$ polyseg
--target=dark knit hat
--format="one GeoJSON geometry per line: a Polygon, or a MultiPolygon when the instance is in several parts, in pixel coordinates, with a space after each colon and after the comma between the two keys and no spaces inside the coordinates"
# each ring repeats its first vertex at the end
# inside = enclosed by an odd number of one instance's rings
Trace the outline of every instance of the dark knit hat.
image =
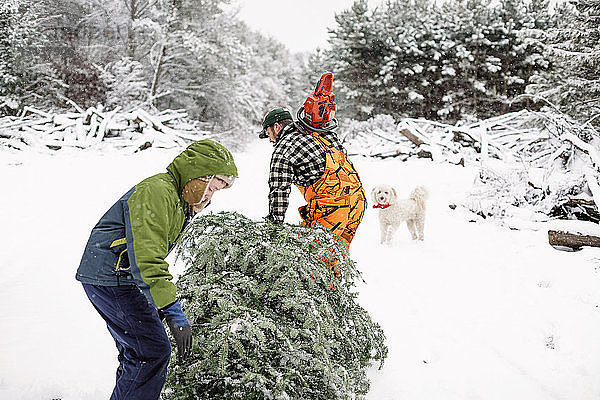
{"type": "Polygon", "coordinates": [[[287,109],[283,108],[276,108],[266,113],[263,119],[262,124],[263,129],[259,132],[259,138],[267,138],[266,129],[270,126],[279,121],[288,119],[292,119],[291,113],[287,109]]]}

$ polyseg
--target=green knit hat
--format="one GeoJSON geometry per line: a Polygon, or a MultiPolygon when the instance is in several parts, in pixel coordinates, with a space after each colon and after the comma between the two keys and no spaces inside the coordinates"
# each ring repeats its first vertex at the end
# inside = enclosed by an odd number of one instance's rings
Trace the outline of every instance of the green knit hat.
{"type": "Polygon", "coordinates": [[[287,110],[283,108],[276,108],[266,113],[263,119],[262,124],[263,129],[259,132],[259,138],[267,138],[266,129],[270,126],[279,121],[287,119],[292,119],[291,113],[287,110]]]}

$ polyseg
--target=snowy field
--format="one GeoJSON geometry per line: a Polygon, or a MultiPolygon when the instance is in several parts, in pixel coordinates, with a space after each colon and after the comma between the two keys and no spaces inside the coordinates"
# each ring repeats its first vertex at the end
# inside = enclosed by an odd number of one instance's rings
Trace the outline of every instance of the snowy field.
{"type": "MultiPolygon", "coordinates": [[[[370,371],[372,387],[368,400],[461,400],[470,399],[501,400],[600,399],[600,250],[588,249],[574,253],[556,251],[548,245],[546,231],[515,231],[486,222],[472,223],[469,216],[447,206],[470,189],[477,169],[417,160],[412,161],[354,159],[367,191],[379,183],[391,183],[406,197],[417,183],[427,186],[430,192],[424,242],[412,242],[406,227],[401,228],[391,246],[380,245],[376,210],[369,208],[350,250],[366,280],[358,286],[361,303],[384,328],[388,340],[389,356],[383,369],[370,371]]],[[[134,155],[83,152],[47,155],[0,153],[0,171],[3,187],[0,197],[0,400],[94,400],[107,399],[112,389],[117,362],[115,345],[99,315],[94,311],[74,275],[91,228],[114,201],[141,179],[161,171],[179,151],[148,150],[134,155]]],[[[232,189],[216,193],[209,211],[236,210],[255,220],[267,214],[267,171],[271,147],[263,141],[235,156],[241,176],[232,189]]],[[[294,189],[287,222],[298,222],[296,207],[302,204],[298,191],[294,189]]],[[[172,270],[182,272],[183,265],[175,265],[172,270]]]]}

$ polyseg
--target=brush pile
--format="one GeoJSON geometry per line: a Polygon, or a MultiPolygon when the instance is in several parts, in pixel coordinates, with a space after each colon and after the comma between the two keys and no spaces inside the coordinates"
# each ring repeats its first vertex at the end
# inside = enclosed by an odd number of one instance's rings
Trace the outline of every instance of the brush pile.
{"type": "Polygon", "coordinates": [[[209,137],[213,134],[199,123],[187,121],[187,112],[180,110],[166,110],[153,115],[141,109],[124,112],[117,108],[107,111],[101,105],[76,112],[53,114],[27,107],[20,116],[15,117],[11,116],[0,118],[0,147],[22,150],[31,149],[44,152],[69,148],[81,149],[92,148],[101,148],[108,146],[130,152],[135,152],[151,147],[169,148],[184,147],[191,142],[209,137]]]}
{"type": "Polygon", "coordinates": [[[398,156],[405,159],[411,156],[426,155],[436,161],[451,161],[462,158],[466,161],[477,162],[489,158],[499,159],[508,162],[524,162],[536,167],[547,167],[559,159],[566,167],[573,163],[580,153],[584,153],[596,168],[600,165],[600,154],[597,149],[600,144],[600,134],[591,126],[584,126],[561,114],[523,110],[468,124],[451,125],[428,120],[407,118],[394,125],[390,116],[378,116],[364,122],[351,121],[343,138],[350,154],[384,158],[398,156]]]}
{"type": "Polygon", "coordinates": [[[481,121],[459,125],[451,125],[419,119],[405,119],[394,125],[390,117],[379,116],[368,121],[350,123],[344,140],[350,154],[383,158],[398,157],[405,160],[411,157],[427,157],[439,162],[476,166],[479,171],[472,192],[465,198],[457,200],[450,208],[460,207],[469,211],[472,219],[493,219],[512,228],[538,228],[550,222],[564,224],[565,220],[586,221],[591,226],[561,227],[561,231],[568,230],[581,235],[595,232],[600,237],[600,211],[600,133],[590,125],[581,124],[562,114],[522,110],[481,121]]]}

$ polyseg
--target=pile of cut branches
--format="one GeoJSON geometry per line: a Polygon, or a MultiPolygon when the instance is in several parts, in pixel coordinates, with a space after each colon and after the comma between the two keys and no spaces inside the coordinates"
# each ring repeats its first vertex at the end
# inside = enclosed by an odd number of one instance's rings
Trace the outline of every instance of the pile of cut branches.
{"type": "Polygon", "coordinates": [[[484,218],[492,218],[513,228],[540,228],[561,233],[561,235],[549,235],[554,243],[567,237],[575,244],[580,243],[581,232],[595,231],[596,237],[600,236],[600,211],[600,135],[592,126],[580,124],[563,115],[544,113],[521,112],[523,119],[520,123],[520,130],[512,129],[505,125],[503,133],[493,132],[486,137],[489,152],[484,152],[479,148],[479,174],[472,191],[461,203],[464,207],[484,218]],[[566,231],[565,219],[573,221],[566,231]],[[503,149],[492,153],[491,149],[503,149]]]}
{"type": "Polygon", "coordinates": [[[383,120],[382,115],[363,123],[350,123],[349,132],[344,139],[350,154],[380,157],[400,156],[404,158],[415,155],[428,154],[436,161],[453,161],[463,159],[468,162],[478,162],[490,158],[511,162],[526,163],[534,167],[548,167],[558,160],[568,167],[582,154],[589,158],[588,163],[596,169],[600,167],[600,134],[590,125],[582,125],[562,114],[523,110],[468,124],[453,125],[420,119],[405,118],[394,126],[387,124],[391,128],[386,131],[379,129],[377,122],[383,120]]]}
{"type": "Polygon", "coordinates": [[[0,147],[23,150],[32,148],[41,151],[48,151],[69,148],[82,149],[109,146],[126,151],[133,152],[152,147],[169,148],[184,147],[191,142],[211,136],[211,132],[203,129],[199,123],[193,123],[186,120],[187,114],[184,110],[166,110],[153,115],[141,109],[125,112],[117,108],[107,111],[101,105],[76,112],[53,114],[27,107],[19,117],[9,116],[0,118],[0,147]]]}
{"type": "Polygon", "coordinates": [[[368,121],[350,123],[344,141],[350,153],[382,158],[398,157],[404,160],[412,156],[429,157],[436,161],[475,165],[479,168],[478,178],[471,193],[457,203],[482,218],[494,218],[513,227],[523,226],[523,222],[546,222],[556,219],[567,219],[599,223],[600,216],[600,133],[588,124],[582,124],[563,114],[522,110],[481,121],[465,124],[450,125],[427,120],[406,118],[394,126],[389,117],[379,116],[368,121]]]}

